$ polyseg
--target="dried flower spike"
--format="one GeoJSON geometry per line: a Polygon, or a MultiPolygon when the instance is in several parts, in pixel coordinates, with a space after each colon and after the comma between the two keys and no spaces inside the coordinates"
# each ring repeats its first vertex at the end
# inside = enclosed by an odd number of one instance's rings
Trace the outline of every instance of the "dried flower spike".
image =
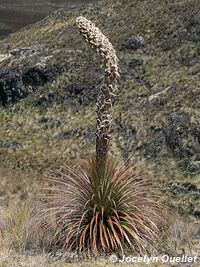
{"type": "Polygon", "coordinates": [[[104,64],[105,70],[105,79],[100,92],[97,103],[97,108],[96,113],[97,113],[96,136],[96,157],[98,162],[105,162],[107,157],[110,137],[110,131],[112,120],[111,111],[112,105],[111,98],[115,84],[116,84],[116,80],[119,75],[118,70],[118,59],[116,55],[116,52],[112,45],[106,36],[90,21],[83,17],[77,17],[76,23],[78,27],[80,32],[84,38],[97,52],[100,56],[104,64]]]}

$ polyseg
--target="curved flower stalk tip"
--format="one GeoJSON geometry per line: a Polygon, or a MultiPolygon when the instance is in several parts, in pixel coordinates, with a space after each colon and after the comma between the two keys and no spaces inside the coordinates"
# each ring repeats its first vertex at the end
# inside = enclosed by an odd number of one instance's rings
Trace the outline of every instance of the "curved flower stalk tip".
{"type": "Polygon", "coordinates": [[[105,72],[105,78],[101,88],[97,103],[97,107],[96,111],[97,115],[96,130],[96,156],[97,162],[105,162],[107,157],[109,145],[110,135],[110,131],[112,120],[111,112],[112,106],[111,97],[113,93],[113,89],[116,83],[117,77],[119,76],[118,67],[118,59],[116,55],[116,51],[106,36],[90,21],[84,17],[78,17],[76,20],[76,24],[79,29],[80,33],[89,44],[94,48],[95,48],[97,53],[101,58],[104,64],[105,72]]]}

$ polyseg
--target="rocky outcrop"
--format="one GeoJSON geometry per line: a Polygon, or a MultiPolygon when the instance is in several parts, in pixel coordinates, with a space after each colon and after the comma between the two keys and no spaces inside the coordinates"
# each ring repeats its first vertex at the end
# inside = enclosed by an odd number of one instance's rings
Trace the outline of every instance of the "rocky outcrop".
{"type": "Polygon", "coordinates": [[[49,67],[47,64],[48,60],[53,56],[47,55],[49,51],[47,46],[42,45],[38,44],[31,47],[26,47],[12,50],[9,54],[0,56],[0,63],[3,67],[0,72],[0,105],[4,106],[10,103],[13,103],[23,98],[29,94],[35,92],[39,88],[49,82],[52,82],[55,77],[60,73],[59,67],[49,67]]]}

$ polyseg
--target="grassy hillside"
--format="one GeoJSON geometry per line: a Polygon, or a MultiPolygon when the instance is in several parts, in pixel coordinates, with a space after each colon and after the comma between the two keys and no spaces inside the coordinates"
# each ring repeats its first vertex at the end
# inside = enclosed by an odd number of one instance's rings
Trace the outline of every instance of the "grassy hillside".
{"type": "Polygon", "coordinates": [[[1,63],[0,81],[2,107],[0,109],[1,126],[0,131],[0,159],[2,171],[7,178],[7,173],[14,170],[19,171],[33,171],[40,175],[52,168],[60,166],[63,162],[73,164],[77,160],[84,158],[94,149],[95,103],[102,77],[102,72],[99,68],[99,60],[87,47],[82,41],[74,26],[75,18],[81,14],[96,22],[102,30],[110,39],[116,48],[120,61],[121,77],[114,101],[114,116],[113,139],[111,150],[117,156],[129,161],[137,162],[153,170],[159,170],[158,178],[162,176],[160,171],[167,175],[165,179],[173,181],[173,185],[168,186],[173,195],[184,195],[188,201],[194,198],[195,204],[189,212],[194,213],[199,206],[196,197],[191,196],[190,187],[192,186],[195,192],[195,196],[199,194],[198,184],[199,180],[200,166],[199,91],[199,64],[200,18],[198,12],[200,5],[196,0],[161,1],[152,0],[150,1],[113,1],[103,1],[72,13],[62,10],[56,12],[42,21],[7,37],[0,42],[1,63]]]}
{"type": "Polygon", "coordinates": [[[0,194],[2,201],[13,198],[27,199],[36,195],[45,175],[49,169],[57,168],[64,163],[73,166],[77,160],[87,158],[90,152],[94,152],[95,130],[95,102],[103,76],[102,71],[99,67],[99,60],[83,42],[74,25],[76,16],[82,15],[94,21],[109,38],[115,47],[120,61],[120,79],[114,100],[113,125],[111,152],[120,158],[137,164],[139,168],[154,175],[155,184],[159,186],[164,198],[174,207],[185,213],[194,215],[197,219],[200,215],[200,92],[199,84],[200,80],[200,17],[199,13],[200,2],[196,0],[161,1],[157,0],[130,1],[126,0],[109,0],[100,2],[72,12],[60,10],[38,23],[30,26],[1,40],[0,45],[0,163],[1,181],[0,194]]]}

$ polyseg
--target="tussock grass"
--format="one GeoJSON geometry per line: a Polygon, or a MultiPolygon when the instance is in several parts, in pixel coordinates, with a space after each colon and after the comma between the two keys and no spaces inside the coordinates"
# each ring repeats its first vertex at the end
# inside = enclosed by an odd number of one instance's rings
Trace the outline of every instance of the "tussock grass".
{"type": "Polygon", "coordinates": [[[43,235],[41,231],[37,227],[34,216],[34,210],[32,201],[22,202],[15,202],[11,201],[7,206],[2,207],[0,215],[1,221],[0,220],[1,241],[1,245],[3,249],[10,250],[14,250],[19,252],[23,252],[29,250],[41,248],[43,235]]]}
{"type": "Polygon", "coordinates": [[[198,255],[200,247],[198,242],[196,238],[197,236],[196,231],[197,233],[198,227],[194,222],[194,220],[190,217],[185,217],[181,216],[176,212],[174,215],[169,218],[170,226],[166,233],[166,237],[165,235],[166,240],[165,241],[162,239],[163,243],[160,245],[164,247],[166,243],[166,249],[172,253],[173,254],[175,253],[196,254],[198,255]]]}

